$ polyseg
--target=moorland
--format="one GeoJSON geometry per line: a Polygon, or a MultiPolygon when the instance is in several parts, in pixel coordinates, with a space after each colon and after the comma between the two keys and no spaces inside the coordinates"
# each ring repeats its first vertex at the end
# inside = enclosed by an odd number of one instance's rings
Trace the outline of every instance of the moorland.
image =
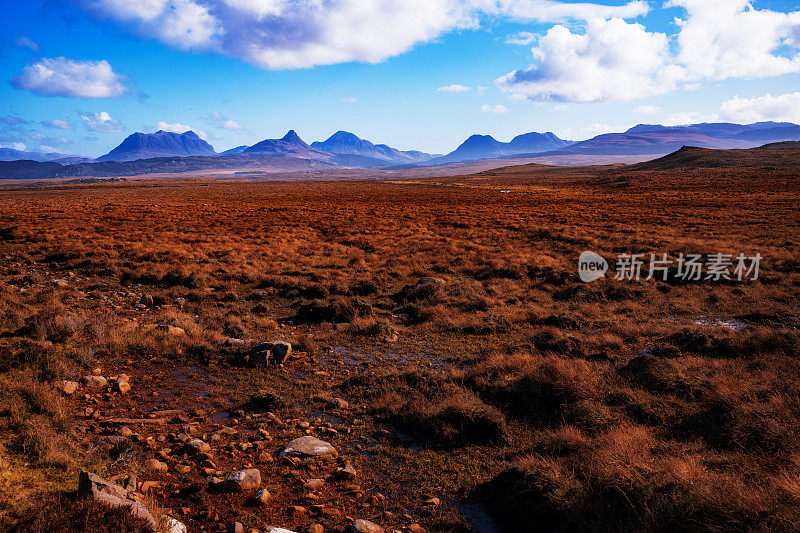
{"type": "Polygon", "coordinates": [[[746,150],[683,149],[658,161],[628,165],[562,168],[523,164],[469,175],[411,179],[265,182],[194,179],[3,187],[0,199],[0,527],[16,531],[149,531],[149,519],[78,495],[80,472],[90,472],[123,488],[162,529],[182,523],[191,531],[268,531],[274,526],[294,531],[618,531],[791,531],[800,523],[800,307],[800,222],[797,142],[746,150]],[[577,278],[577,256],[588,249],[613,262],[621,253],[762,255],[758,280],[616,280],[612,272],[591,284],[577,278]],[[288,444],[305,436],[328,444],[296,454],[288,444]]]}

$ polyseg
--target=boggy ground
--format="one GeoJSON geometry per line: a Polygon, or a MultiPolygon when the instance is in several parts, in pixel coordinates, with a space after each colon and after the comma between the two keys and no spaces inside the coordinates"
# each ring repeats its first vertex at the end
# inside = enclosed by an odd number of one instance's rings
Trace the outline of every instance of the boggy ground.
{"type": "Polygon", "coordinates": [[[796,530],[800,521],[800,364],[797,166],[699,169],[654,167],[563,169],[527,166],[462,177],[393,182],[243,183],[181,181],[0,190],[0,493],[3,527],[24,531],[139,531],[147,528],[123,514],[74,499],[78,470],[86,468],[120,484],[136,473],[135,490],[155,516],[175,516],[193,531],[224,531],[235,521],[259,531],[273,525],[301,532],[314,523],[338,532],[360,517],[392,530],[467,531],[553,531],[796,530]],[[759,253],[764,257],[758,282],[601,281],[583,285],[576,276],[577,256],[590,249],[612,260],[620,253],[759,253]],[[281,366],[253,367],[238,363],[240,354],[259,339],[292,341],[295,353],[281,366]],[[253,493],[215,492],[212,480],[244,468],[258,468],[271,500],[253,503],[253,493]],[[289,441],[310,433],[337,447],[337,459],[291,461],[278,454],[289,441]],[[128,374],[131,391],[108,386],[64,395],[52,385],[59,379],[78,380],[95,370],[107,378],[128,374]],[[185,440],[198,437],[212,446],[207,455],[192,453],[185,440]],[[303,487],[309,479],[326,479],[322,488],[303,487]],[[349,462],[356,478],[337,472],[349,462]],[[151,469],[155,457],[166,470],[151,469]]]}

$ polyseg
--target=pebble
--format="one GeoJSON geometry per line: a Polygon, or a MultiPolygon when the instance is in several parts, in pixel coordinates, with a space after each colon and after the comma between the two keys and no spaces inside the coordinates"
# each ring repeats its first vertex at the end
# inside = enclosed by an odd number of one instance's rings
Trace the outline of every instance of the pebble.
{"type": "Polygon", "coordinates": [[[261,484],[261,475],[259,469],[247,469],[229,474],[224,483],[224,488],[230,492],[245,491],[253,490],[259,488],[261,484]]]}

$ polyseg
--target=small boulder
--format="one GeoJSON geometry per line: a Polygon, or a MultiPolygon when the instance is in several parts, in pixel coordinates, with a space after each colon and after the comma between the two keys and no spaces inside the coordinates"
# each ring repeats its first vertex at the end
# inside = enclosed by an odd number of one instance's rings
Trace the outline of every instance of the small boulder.
{"type": "Polygon", "coordinates": [[[351,463],[347,462],[344,467],[340,468],[336,471],[335,477],[340,480],[347,481],[351,481],[355,479],[357,474],[356,470],[351,463]]]}
{"type": "Polygon", "coordinates": [[[268,502],[271,498],[270,492],[266,489],[261,489],[256,492],[253,498],[253,502],[264,504],[268,502]]]}
{"type": "Polygon", "coordinates": [[[125,394],[127,392],[131,390],[131,385],[126,381],[118,381],[113,385],[112,390],[121,394],[125,394]]]}
{"type": "Polygon", "coordinates": [[[329,443],[321,440],[312,436],[305,436],[292,440],[280,454],[284,456],[288,455],[297,456],[327,456],[338,457],[338,451],[329,443]]]}
{"type": "Polygon", "coordinates": [[[158,471],[165,471],[169,468],[165,463],[161,462],[153,458],[147,459],[144,464],[144,467],[149,470],[158,471]]]}
{"type": "Polygon", "coordinates": [[[338,398],[334,398],[328,402],[328,406],[332,408],[339,409],[346,409],[349,407],[349,403],[345,400],[337,397],[338,398]]]}
{"type": "Polygon", "coordinates": [[[261,475],[259,469],[248,469],[231,473],[225,480],[223,486],[224,489],[230,492],[237,492],[253,490],[259,488],[261,484],[261,475]]]}
{"type": "Polygon", "coordinates": [[[211,451],[211,446],[207,443],[200,439],[196,438],[187,441],[186,444],[190,449],[197,453],[203,453],[211,451]]]}
{"type": "Polygon", "coordinates": [[[238,522],[234,522],[228,526],[228,533],[244,533],[244,527],[242,523],[238,522]]]}
{"type": "Polygon", "coordinates": [[[127,508],[131,514],[148,522],[155,531],[156,523],[154,518],[142,503],[129,496],[128,491],[119,486],[104,480],[95,474],[85,471],[81,471],[79,479],[78,493],[79,497],[90,498],[99,503],[111,507],[120,507],[127,508]]]}
{"type": "Polygon", "coordinates": [[[348,533],[385,533],[383,528],[376,524],[372,522],[365,520],[361,519],[357,519],[352,523],[348,529],[348,533]]]}
{"type": "Polygon", "coordinates": [[[304,483],[303,488],[310,490],[319,490],[325,485],[325,481],[322,479],[316,478],[318,479],[311,479],[304,483]]]}
{"type": "Polygon", "coordinates": [[[106,386],[108,382],[105,377],[98,375],[90,375],[82,378],[82,382],[85,387],[93,389],[94,388],[102,388],[106,386]]]}
{"type": "Polygon", "coordinates": [[[171,517],[167,517],[165,525],[166,527],[166,533],[187,533],[187,529],[185,525],[181,522],[171,517]]]}
{"type": "Polygon", "coordinates": [[[62,392],[67,395],[72,395],[77,389],[80,383],[73,381],[65,380],[61,380],[53,383],[54,387],[62,392]]]}

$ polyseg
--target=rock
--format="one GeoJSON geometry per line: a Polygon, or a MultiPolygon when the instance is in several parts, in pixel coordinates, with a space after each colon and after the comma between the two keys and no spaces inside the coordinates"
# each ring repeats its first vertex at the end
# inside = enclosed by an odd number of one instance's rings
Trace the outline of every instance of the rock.
{"type": "Polygon", "coordinates": [[[376,524],[372,522],[366,520],[360,519],[356,519],[350,526],[348,530],[349,533],[385,533],[383,528],[376,524]]]}
{"type": "Polygon", "coordinates": [[[254,502],[265,504],[271,499],[271,495],[269,491],[265,489],[261,489],[256,492],[253,498],[254,502]]]}
{"type": "Polygon", "coordinates": [[[143,294],[141,298],[139,303],[140,303],[148,307],[153,307],[154,305],[154,299],[152,295],[148,294],[143,294]]]}
{"type": "Polygon", "coordinates": [[[159,325],[154,329],[160,332],[170,336],[181,336],[185,334],[185,330],[182,328],[170,325],[159,325]]]}
{"type": "Polygon", "coordinates": [[[80,384],[74,381],[65,380],[61,380],[53,383],[54,387],[62,392],[67,395],[72,395],[77,389],[80,384]]]}
{"type": "Polygon", "coordinates": [[[441,500],[439,498],[433,497],[428,499],[424,502],[428,505],[434,506],[438,506],[441,504],[441,500]]]}
{"type": "Polygon", "coordinates": [[[413,523],[409,525],[407,529],[408,529],[410,533],[427,533],[426,529],[417,523],[413,523]]]}
{"type": "Polygon", "coordinates": [[[130,377],[128,374],[122,373],[117,376],[115,381],[118,382],[128,382],[130,381],[130,377]]]}
{"type": "Polygon", "coordinates": [[[168,468],[166,464],[159,461],[156,459],[152,458],[145,461],[144,466],[147,470],[162,471],[166,471],[168,468]]]}
{"type": "Polygon", "coordinates": [[[310,479],[302,486],[306,489],[311,490],[319,490],[325,485],[325,481],[322,479],[310,479]]]}
{"type": "Polygon", "coordinates": [[[249,469],[231,473],[225,480],[223,487],[227,491],[232,492],[247,491],[259,488],[261,484],[261,475],[259,469],[249,469]]]}
{"type": "Polygon", "coordinates": [[[292,353],[292,345],[284,341],[277,341],[273,342],[263,342],[256,345],[249,351],[245,358],[247,362],[257,365],[280,364],[284,362],[292,353]]]}
{"type": "Polygon", "coordinates": [[[97,367],[92,370],[92,375],[98,376],[102,374],[102,369],[99,367],[97,367]]]}
{"type": "Polygon", "coordinates": [[[211,446],[207,443],[200,439],[196,438],[188,441],[186,444],[192,450],[198,453],[203,453],[207,452],[211,450],[211,446]]]}
{"type": "Polygon", "coordinates": [[[282,528],[274,527],[272,527],[267,530],[267,533],[296,533],[296,532],[282,528]]]}
{"type": "Polygon", "coordinates": [[[324,533],[324,528],[321,524],[317,523],[313,523],[315,524],[312,524],[306,529],[306,533],[324,533]]]}
{"type": "Polygon", "coordinates": [[[242,523],[238,522],[233,522],[235,523],[230,524],[228,528],[228,533],[244,533],[244,527],[242,523]]]}
{"type": "Polygon", "coordinates": [[[95,474],[85,471],[81,471],[79,478],[78,496],[90,498],[101,504],[112,507],[123,507],[128,509],[131,514],[148,522],[155,531],[156,523],[153,517],[143,504],[129,496],[128,491],[112,483],[107,482],[95,474]]]}
{"type": "Polygon", "coordinates": [[[166,533],[187,533],[187,529],[185,525],[181,522],[173,518],[167,517],[165,522],[166,529],[166,533]]]}
{"type": "Polygon", "coordinates": [[[337,470],[335,475],[337,479],[347,481],[351,481],[355,479],[357,473],[351,463],[347,462],[345,466],[337,470]]]}
{"type": "Polygon", "coordinates": [[[333,408],[340,409],[346,409],[349,407],[349,403],[343,399],[339,398],[334,398],[328,402],[328,406],[333,408]]]}
{"type": "Polygon", "coordinates": [[[329,443],[316,438],[312,436],[304,436],[293,440],[287,445],[281,453],[281,455],[308,456],[327,456],[338,457],[338,451],[329,443]]]}
{"type": "Polygon", "coordinates": [[[101,388],[107,386],[107,380],[103,376],[95,375],[90,375],[82,378],[82,382],[85,387],[90,388],[101,388]]]}
{"type": "Polygon", "coordinates": [[[129,391],[131,390],[131,385],[126,381],[119,381],[114,384],[112,390],[121,394],[124,394],[129,391]]]}

